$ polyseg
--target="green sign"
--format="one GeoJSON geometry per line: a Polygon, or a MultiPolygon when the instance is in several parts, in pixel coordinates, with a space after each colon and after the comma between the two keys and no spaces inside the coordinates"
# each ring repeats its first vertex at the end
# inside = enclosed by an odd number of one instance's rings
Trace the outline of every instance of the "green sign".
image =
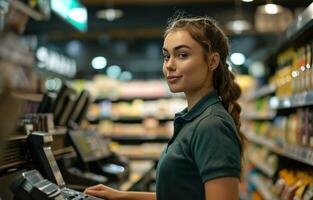
{"type": "Polygon", "coordinates": [[[51,0],[51,9],[60,16],[80,31],[86,31],[87,29],[87,24],[88,16],[86,7],[85,7],[76,0],[51,0]]]}

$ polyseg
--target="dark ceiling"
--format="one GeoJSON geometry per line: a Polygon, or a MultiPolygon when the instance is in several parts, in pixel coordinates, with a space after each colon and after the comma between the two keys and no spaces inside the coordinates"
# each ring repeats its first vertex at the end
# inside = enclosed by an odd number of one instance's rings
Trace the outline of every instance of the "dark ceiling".
{"type": "MultiPolygon", "coordinates": [[[[82,0],[81,2],[87,7],[88,13],[88,31],[85,33],[80,33],[54,14],[49,21],[41,22],[30,20],[26,29],[25,35],[38,35],[39,45],[45,45],[77,60],[79,69],[78,77],[89,78],[98,73],[105,73],[105,70],[99,71],[92,69],[90,63],[93,57],[98,56],[105,56],[108,61],[108,65],[117,64],[121,66],[123,70],[127,70],[133,73],[134,78],[146,79],[151,78],[158,78],[162,77],[161,71],[162,65],[161,46],[162,48],[162,34],[167,21],[174,13],[178,11],[193,15],[208,15],[218,20],[219,24],[224,27],[226,23],[234,18],[235,12],[235,0],[113,0],[109,1],[101,0],[82,0]],[[95,13],[99,10],[107,8],[112,7],[123,10],[124,14],[123,17],[112,22],[97,18],[95,13]]],[[[227,31],[230,37],[232,52],[239,51],[250,56],[260,48],[272,43],[277,38],[272,34],[260,34],[254,31],[241,35],[234,35],[227,31]]],[[[240,2],[243,11],[244,17],[252,23],[254,23],[254,14],[257,6],[266,3],[266,1],[256,0],[250,3],[240,2]]],[[[274,2],[282,5],[294,11],[297,8],[306,7],[313,1],[309,0],[274,0],[274,2]]]]}

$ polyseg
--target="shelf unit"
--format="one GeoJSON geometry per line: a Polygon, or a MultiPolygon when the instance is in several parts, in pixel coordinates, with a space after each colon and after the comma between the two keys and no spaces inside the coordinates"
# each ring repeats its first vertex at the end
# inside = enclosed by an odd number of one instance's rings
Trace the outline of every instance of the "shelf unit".
{"type": "Polygon", "coordinates": [[[270,105],[271,109],[285,109],[301,107],[313,105],[313,91],[309,91],[311,92],[304,92],[288,97],[272,97],[271,102],[275,102],[271,104],[270,105]]]}
{"type": "MultiPolygon", "coordinates": [[[[98,117],[100,118],[92,119],[87,120],[92,124],[96,124],[100,122],[102,120],[107,120],[118,123],[140,123],[146,118],[144,117],[121,117],[117,118],[107,117],[98,117]]],[[[162,123],[164,122],[173,121],[173,119],[171,118],[158,118],[157,120],[162,123]]]]}
{"type": "Polygon", "coordinates": [[[253,134],[251,134],[247,136],[247,137],[250,141],[256,144],[263,146],[267,148],[273,152],[285,157],[313,166],[313,149],[305,147],[293,145],[283,144],[278,144],[277,142],[267,139],[263,137],[257,136],[253,134]]]}
{"type": "Polygon", "coordinates": [[[154,97],[144,96],[140,97],[140,96],[134,98],[130,98],[122,97],[114,99],[106,98],[96,98],[94,102],[95,103],[100,103],[104,101],[109,101],[113,103],[122,102],[130,102],[136,99],[139,99],[145,101],[150,101],[162,99],[170,99],[174,98],[183,99],[185,98],[184,95],[180,94],[182,95],[174,95],[164,96],[154,97]]]}
{"type": "Polygon", "coordinates": [[[265,85],[260,88],[256,91],[251,94],[248,99],[250,101],[252,101],[259,98],[269,95],[274,93],[276,89],[275,85],[274,85],[268,84],[270,85],[265,85]]]}
{"type": "Polygon", "coordinates": [[[277,113],[272,112],[274,113],[266,114],[267,115],[263,114],[254,113],[248,114],[243,114],[241,117],[242,119],[247,120],[273,120],[276,114],[277,113]]]}
{"type": "MultiPolygon", "coordinates": [[[[313,149],[308,147],[288,144],[284,142],[283,136],[279,135],[277,140],[266,138],[267,134],[262,136],[255,133],[254,132],[266,133],[274,123],[274,126],[283,126],[283,120],[287,119],[287,123],[295,123],[298,118],[303,117],[301,112],[298,113],[296,109],[300,107],[313,106],[313,91],[309,91],[298,93],[294,93],[294,95],[285,97],[275,96],[276,89],[278,95],[288,94],[291,86],[286,84],[296,84],[299,79],[304,77],[303,74],[297,78],[293,76],[292,82],[280,83],[276,80],[275,85],[267,85],[252,93],[247,100],[252,101],[263,100],[264,97],[269,98],[267,107],[275,114],[265,116],[251,113],[241,116],[250,123],[246,125],[252,129],[246,129],[246,133],[247,138],[251,143],[266,149],[279,156],[290,159],[292,161],[284,162],[287,159],[278,158],[278,169],[281,170],[289,167],[287,163],[298,162],[295,166],[299,166],[299,170],[303,170],[300,163],[303,163],[311,167],[313,166],[313,149]],[[288,120],[294,116],[294,121],[288,120]],[[270,120],[276,120],[271,123],[270,120]],[[276,112],[278,114],[277,119],[276,112]]],[[[277,60],[279,66],[289,66],[291,71],[297,66],[296,61],[300,61],[300,57],[294,58],[293,57],[283,58],[300,52],[299,47],[308,49],[308,45],[312,45],[313,21],[313,3],[311,3],[294,21],[287,29],[284,33],[281,41],[270,55],[272,60],[277,60]],[[289,48],[296,49],[289,54],[289,48]],[[292,62],[292,67],[286,63],[292,62]]],[[[248,178],[255,186],[264,199],[272,200],[280,199],[277,195],[273,194],[271,190],[273,186],[271,183],[277,175],[281,178],[279,174],[272,167],[257,159],[257,156],[252,157],[247,151],[247,157],[254,166],[253,170],[258,169],[272,181],[267,181],[265,177],[253,173],[249,173],[248,178]]],[[[307,51],[303,54],[304,60],[308,56],[307,51]]],[[[307,89],[299,86],[298,92],[307,89]]],[[[280,71],[275,75],[282,75],[284,71],[280,71]]],[[[309,126],[310,122],[305,125],[303,124],[300,126],[309,126]]],[[[308,120],[308,115],[305,115],[305,120],[308,120]]],[[[305,64],[309,63],[306,59],[305,64]]],[[[260,154],[264,153],[261,150],[260,154]]]]}
{"type": "Polygon", "coordinates": [[[279,199],[269,188],[273,187],[272,186],[268,184],[267,185],[264,181],[265,178],[260,175],[252,175],[254,176],[250,177],[250,180],[255,186],[258,191],[265,200],[279,200],[279,199]]]}
{"type": "Polygon", "coordinates": [[[274,169],[268,164],[261,160],[258,160],[254,158],[250,155],[249,156],[249,153],[247,157],[250,162],[254,165],[268,177],[272,177],[275,173],[275,169],[274,169]]]}
{"type": "Polygon", "coordinates": [[[135,144],[149,142],[156,142],[158,143],[167,142],[171,139],[170,138],[169,136],[151,136],[147,135],[137,136],[119,135],[113,135],[109,136],[105,135],[104,138],[108,138],[112,140],[113,141],[125,144],[127,143],[130,144],[135,144]]]}

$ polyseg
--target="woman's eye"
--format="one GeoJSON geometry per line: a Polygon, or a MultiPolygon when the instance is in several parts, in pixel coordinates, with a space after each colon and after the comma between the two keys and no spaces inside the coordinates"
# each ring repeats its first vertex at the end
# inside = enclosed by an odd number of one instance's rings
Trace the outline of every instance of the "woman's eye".
{"type": "Polygon", "coordinates": [[[178,56],[180,59],[184,59],[188,57],[188,54],[184,53],[179,53],[178,56]]]}
{"type": "Polygon", "coordinates": [[[163,58],[164,56],[164,60],[168,61],[170,58],[170,56],[169,55],[165,55],[164,53],[163,58]]]}

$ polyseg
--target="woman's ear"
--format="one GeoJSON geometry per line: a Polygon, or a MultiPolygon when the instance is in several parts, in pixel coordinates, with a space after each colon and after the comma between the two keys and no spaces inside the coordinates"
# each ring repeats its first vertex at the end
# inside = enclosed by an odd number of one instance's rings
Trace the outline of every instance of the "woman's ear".
{"type": "Polygon", "coordinates": [[[220,61],[220,57],[219,53],[215,52],[211,53],[208,56],[208,66],[210,71],[214,71],[218,66],[220,61]]]}

